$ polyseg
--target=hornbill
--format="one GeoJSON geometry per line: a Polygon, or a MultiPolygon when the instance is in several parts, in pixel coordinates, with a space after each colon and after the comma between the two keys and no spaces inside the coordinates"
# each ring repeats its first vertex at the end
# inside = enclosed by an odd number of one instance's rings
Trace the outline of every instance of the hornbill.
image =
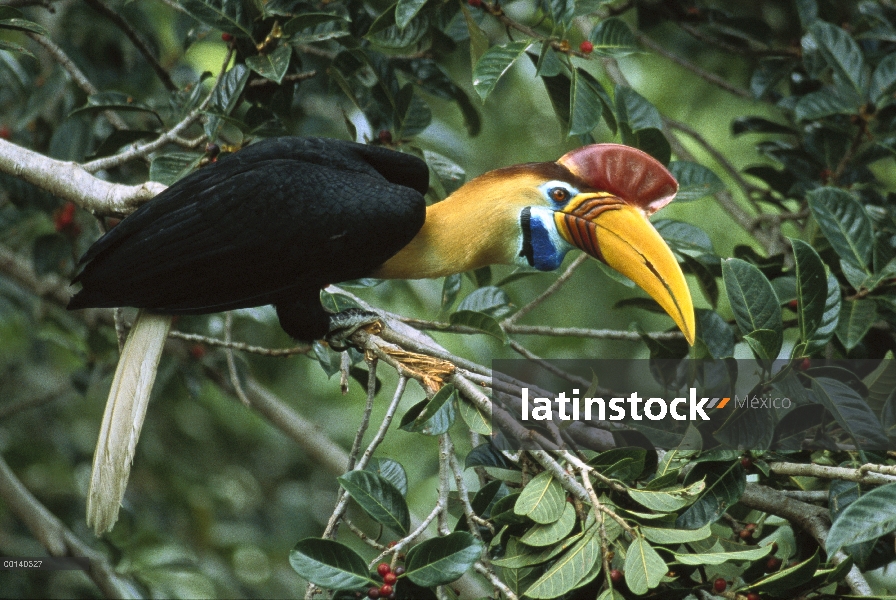
{"type": "Polygon", "coordinates": [[[637,149],[615,144],[590,145],[571,151],[555,162],[521,164],[488,172],[466,183],[446,199],[427,207],[424,198],[430,180],[427,165],[417,157],[379,147],[329,139],[285,137],[262,140],[191,173],[148,202],[99,239],[81,258],[82,271],[73,279],[83,287],[72,299],[68,308],[132,306],[141,309],[122,352],[100,431],[87,502],[88,522],[99,534],[111,528],[117,518],[153,380],[172,315],[208,313],[272,304],[286,333],[299,340],[315,340],[327,334],[330,316],[320,304],[319,290],[329,284],[364,277],[391,279],[436,278],[493,264],[530,266],[543,271],[557,269],[568,251],[576,247],[631,278],[664,308],[692,344],[695,330],[693,303],[678,262],[646,217],[673,200],[678,184],[662,164],[637,149]]]}

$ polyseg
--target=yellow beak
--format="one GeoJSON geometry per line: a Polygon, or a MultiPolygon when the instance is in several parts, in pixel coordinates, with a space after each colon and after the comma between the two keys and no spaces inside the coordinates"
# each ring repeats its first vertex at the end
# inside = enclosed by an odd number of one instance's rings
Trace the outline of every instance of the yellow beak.
{"type": "Polygon", "coordinates": [[[691,296],[682,271],[671,250],[641,210],[610,194],[581,194],[575,198],[561,211],[555,212],[555,223],[559,232],[568,242],[627,276],[659,303],[680,328],[688,342],[693,345],[695,338],[695,316],[691,296]]]}

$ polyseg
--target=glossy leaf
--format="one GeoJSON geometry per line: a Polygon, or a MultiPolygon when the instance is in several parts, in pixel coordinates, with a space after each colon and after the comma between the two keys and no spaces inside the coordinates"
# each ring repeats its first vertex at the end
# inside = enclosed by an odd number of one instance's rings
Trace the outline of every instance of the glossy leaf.
{"type": "Polygon", "coordinates": [[[890,53],[882,59],[873,72],[870,85],[870,99],[875,103],[881,103],[885,101],[887,97],[896,92],[896,54],[890,53]]]}
{"type": "Polygon", "coordinates": [[[463,299],[458,306],[458,311],[473,311],[486,314],[496,318],[502,317],[510,312],[510,299],[506,292],[500,288],[495,286],[486,286],[474,290],[463,299]]]}
{"type": "Polygon", "coordinates": [[[407,475],[401,464],[394,460],[386,458],[373,457],[365,467],[365,470],[376,474],[392,484],[402,495],[406,495],[408,490],[408,482],[407,475]]]}
{"type": "Polygon", "coordinates": [[[476,561],[480,559],[482,545],[469,532],[455,532],[446,536],[427,540],[413,547],[408,551],[405,563],[406,575],[410,580],[422,587],[430,587],[447,584],[459,578],[470,569],[476,561]]]}
{"type": "Polygon", "coordinates": [[[347,19],[340,14],[307,12],[296,16],[285,23],[282,27],[282,33],[284,37],[289,37],[297,33],[308,29],[312,29],[324,24],[336,21],[344,21],[347,19]]]}
{"type": "Polygon", "coordinates": [[[154,157],[150,166],[149,179],[167,185],[171,185],[181,178],[190,173],[199,163],[203,155],[196,153],[174,152],[169,154],[159,155],[154,157]]]}
{"type": "Polygon", "coordinates": [[[629,489],[628,493],[631,498],[646,508],[659,512],[674,512],[693,503],[705,487],[704,481],[697,481],[688,485],[661,490],[629,489]]]}
{"type": "Polygon", "coordinates": [[[789,594],[793,589],[803,585],[810,581],[818,568],[820,562],[817,550],[810,558],[795,565],[780,570],[748,586],[745,590],[754,590],[760,592],[767,592],[777,596],[789,594]]]}
{"type": "Polygon", "coordinates": [[[637,595],[644,595],[651,589],[657,587],[669,569],[662,558],[642,536],[636,536],[627,549],[624,565],[625,581],[630,591],[637,595]]]}
{"type": "Polygon", "coordinates": [[[503,343],[507,343],[507,337],[497,320],[493,317],[484,313],[473,311],[464,310],[453,313],[449,318],[450,324],[460,326],[468,327],[496,338],[503,343]]]}
{"type": "Polygon", "coordinates": [[[544,524],[537,524],[532,527],[521,536],[520,541],[530,546],[539,547],[552,545],[564,539],[572,530],[576,520],[575,509],[571,503],[565,503],[564,509],[560,518],[552,523],[544,524]]]}
{"type": "Polygon", "coordinates": [[[489,42],[486,35],[476,22],[466,4],[462,2],[461,9],[469,33],[470,45],[471,68],[474,70],[477,64],[489,48],[489,42]]]}
{"type": "Polygon", "coordinates": [[[440,435],[448,431],[456,418],[456,410],[457,394],[453,384],[446,384],[432,398],[419,403],[405,414],[400,425],[401,430],[419,433],[426,435],[440,435]]]}
{"type": "Polygon", "coordinates": [[[101,92],[96,94],[89,96],[85,105],[72,111],[71,115],[83,113],[95,113],[107,110],[119,111],[142,112],[152,113],[162,124],[162,118],[149,106],[137,100],[133,97],[119,92],[101,92]]]}
{"type": "Polygon", "coordinates": [[[457,400],[457,408],[463,420],[472,431],[481,435],[490,436],[493,432],[491,422],[491,416],[485,413],[481,408],[465,398],[462,397],[457,400]]]}
{"type": "Polygon", "coordinates": [[[552,599],[561,597],[576,586],[592,568],[595,562],[599,561],[600,551],[600,544],[597,534],[597,527],[592,527],[567,552],[560,556],[542,576],[530,587],[524,592],[526,597],[541,599],[552,599]]]}
{"type": "Polygon", "coordinates": [[[719,359],[733,356],[735,345],[735,336],[731,327],[717,312],[706,309],[695,309],[697,338],[703,341],[712,358],[719,359]]]}
{"type": "Polygon", "coordinates": [[[794,110],[795,118],[800,121],[808,121],[839,114],[857,114],[862,103],[862,98],[848,88],[827,87],[821,90],[807,94],[799,99],[794,110]]]}
{"type": "Polygon", "coordinates": [[[237,106],[250,74],[249,68],[242,64],[237,64],[223,75],[216,85],[212,95],[211,105],[217,114],[225,115],[229,115],[237,106]]]}
{"type": "Polygon", "coordinates": [[[251,37],[251,21],[249,16],[245,13],[242,2],[233,0],[179,0],[180,6],[199,21],[219,30],[233,35],[251,37]]]}
{"type": "Polygon", "coordinates": [[[620,19],[612,17],[602,21],[592,29],[589,38],[593,45],[593,51],[595,55],[617,57],[625,56],[641,51],[634,36],[627,24],[620,19]]]}
{"type": "Polygon", "coordinates": [[[697,529],[720,519],[727,509],[740,500],[746,485],[745,473],[738,460],[729,463],[701,462],[689,472],[685,479],[685,484],[705,479],[706,488],[700,498],[679,516],[676,522],[676,527],[687,529],[697,529]]]}
{"type": "Polygon", "coordinates": [[[338,479],[341,485],[366,513],[379,523],[402,535],[407,535],[410,525],[410,517],[407,504],[401,492],[390,482],[374,473],[366,471],[351,471],[338,479]]]}
{"type": "Polygon", "coordinates": [[[843,301],[836,330],[837,337],[847,350],[851,350],[859,344],[870,329],[877,317],[877,311],[875,301],[868,299],[862,299],[853,301],[843,301]]]}
{"type": "Polygon", "coordinates": [[[837,380],[825,377],[819,377],[812,381],[811,388],[818,402],[827,409],[841,428],[848,433],[859,449],[885,449],[889,440],[881,424],[864,399],[851,387],[837,380]]]}
{"type": "Polygon", "coordinates": [[[725,185],[717,175],[707,168],[699,164],[685,161],[674,161],[669,164],[669,170],[679,183],[679,189],[675,198],[676,202],[685,202],[702,198],[708,195],[712,195],[725,189],[725,185]]]}
{"type": "Polygon", "coordinates": [[[827,277],[823,263],[818,255],[810,245],[798,239],[791,239],[795,261],[795,268],[797,283],[797,308],[801,339],[808,340],[812,338],[823,316],[827,297],[827,277]]]}
{"type": "Polygon", "coordinates": [[[412,19],[416,16],[426,3],[427,0],[398,0],[395,9],[395,23],[400,29],[404,29],[412,19]]]}
{"type": "Polygon", "coordinates": [[[640,530],[647,540],[664,545],[689,543],[706,539],[712,534],[711,528],[709,524],[697,529],[689,530],[681,529],[661,528],[642,526],[640,530]]]}
{"type": "Polygon", "coordinates": [[[781,334],[783,326],[779,301],[769,281],[757,267],[743,260],[732,258],[722,261],[722,273],[729,300],[738,326],[745,336],[763,330],[774,332],[775,337],[763,334],[753,337],[760,344],[766,357],[776,358],[783,342],[781,334]]]}
{"type": "Polygon", "coordinates": [[[517,515],[526,516],[538,523],[544,524],[553,523],[562,517],[566,504],[566,495],[562,487],[549,471],[543,471],[534,477],[523,489],[514,507],[514,511],[517,515]]]}
{"type": "Polygon", "coordinates": [[[633,132],[644,129],[662,129],[662,120],[659,112],[654,105],[630,87],[617,85],[615,89],[615,101],[618,122],[627,124],[633,132]]]}
{"type": "Polygon", "coordinates": [[[866,83],[864,59],[861,50],[853,38],[843,29],[835,25],[819,20],[814,23],[809,29],[809,33],[815,40],[820,53],[829,66],[833,69],[836,76],[846,83],[850,84],[856,92],[863,94],[866,83]]]}
{"type": "Polygon", "coordinates": [[[50,36],[50,33],[42,26],[32,21],[22,18],[20,12],[10,7],[3,7],[5,10],[0,15],[0,29],[5,29],[22,31],[34,33],[43,36],[50,36]]]}
{"type": "Polygon", "coordinates": [[[493,467],[508,470],[518,470],[519,467],[491,444],[487,442],[478,446],[469,452],[465,460],[465,469],[476,466],[493,467]]]}
{"type": "Polygon", "coordinates": [[[441,310],[449,310],[456,300],[462,286],[463,278],[461,274],[455,274],[445,277],[443,284],[441,300],[441,310]]]}
{"type": "Polygon", "coordinates": [[[755,561],[764,558],[773,552],[773,547],[770,543],[769,545],[754,548],[747,550],[741,550],[733,551],[729,550],[717,552],[703,553],[675,553],[675,559],[679,562],[686,565],[719,565],[731,561],[755,561]]]}
{"type": "Polygon", "coordinates": [[[316,538],[307,538],[297,543],[290,552],[289,559],[290,565],[303,579],[327,589],[338,590],[356,590],[374,583],[369,576],[366,563],[363,558],[350,548],[336,541],[316,538]]]}
{"type": "Polygon", "coordinates": [[[281,83],[288,69],[292,53],[292,48],[287,44],[281,44],[274,52],[267,54],[251,56],[246,58],[246,65],[261,76],[278,84],[281,83]]]}
{"type": "Polygon", "coordinates": [[[569,136],[589,133],[599,124],[603,109],[603,104],[595,89],[584,76],[580,75],[577,69],[573,74],[570,96],[569,136]]]}
{"type": "Polygon", "coordinates": [[[833,336],[838,326],[841,313],[842,294],[839,283],[833,274],[828,273],[826,283],[826,295],[823,313],[811,338],[806,341],[805,353],[812,353],[825,347],[833,336]]]}
{"type": "Polygon", "coordinates": [[[835,518],[825,543],[825,550],[830,557],[843,547],[876,539],[896,530],[896,484],[891,483],[869,491],[850,504],[835,518]]]}
{"type": "Polygon", "coordinates": [[[498,81],[510,67],[523,53],[530,44],[530,41],[519,41],[489,48],[478,61],[473,70],[473,85],[483,102],[484,102],[493,90],[498,81]]]}
{"type": "Polygon", "coordinates": [[[869,403],[873,406],[882,406],[893,391],[896,390],[896,361],[892,350],[887,352],[883,359],[874,371],[865,376],[862,381],[864,385],[868,388],[868,393],[869,403]]]}
{"type": "Polygon", "coordinates": [[[732,133],[735,135],[746,133],[765,133],[788,134],[795,134],[798,132],[790,127],[761,117],[751,116],[743,116],[735,119],[732,123],[732,133]]]}
{"type": "Polygon", "coordinates": [[[872,228],[870,220],[862,205],[850,194],[843,189],[826,187],[814,190],[807,194],[809,206],[821,230],[839,256],[867,273],[873,245],[872,228]]]}

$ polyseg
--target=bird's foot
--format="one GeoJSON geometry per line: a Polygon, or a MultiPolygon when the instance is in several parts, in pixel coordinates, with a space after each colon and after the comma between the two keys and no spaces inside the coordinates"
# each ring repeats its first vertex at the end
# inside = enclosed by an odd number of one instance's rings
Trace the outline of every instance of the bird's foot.
{"type": "Polygon", "coordinates": [[[383,329],[382,318],[375,312],[359,308],[349,308],[338,313],[331,315],[329,321],[329,330],[324,339],[333,350],[341,352],[346,350],[350,347],[358,347],[350,338],[360,329],[369,327],[372,333],[377,333],[383,329]]]}

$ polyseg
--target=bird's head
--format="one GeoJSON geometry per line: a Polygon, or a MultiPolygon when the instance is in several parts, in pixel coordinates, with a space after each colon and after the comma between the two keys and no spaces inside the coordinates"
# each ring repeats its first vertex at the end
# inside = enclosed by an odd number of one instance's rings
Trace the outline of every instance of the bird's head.
{"type": "Polygon", "coordinates": [[[569,250],[578,248],[630,278],[660,304],[680,328],[690,344],[695,340],[695,317],[690,293],[677,259],[647,218],[672,200],[679,186],[665,166],[640,150],[619,144],[597,144],[573,150],[554,162],[521,164],[491,171],[468,182],[448,198],[430,207],[424,228],[413,242],[376,276],[399,277],[435,277],[497,263],[527,265],[545,271],[558,268],[569,250]]]}

